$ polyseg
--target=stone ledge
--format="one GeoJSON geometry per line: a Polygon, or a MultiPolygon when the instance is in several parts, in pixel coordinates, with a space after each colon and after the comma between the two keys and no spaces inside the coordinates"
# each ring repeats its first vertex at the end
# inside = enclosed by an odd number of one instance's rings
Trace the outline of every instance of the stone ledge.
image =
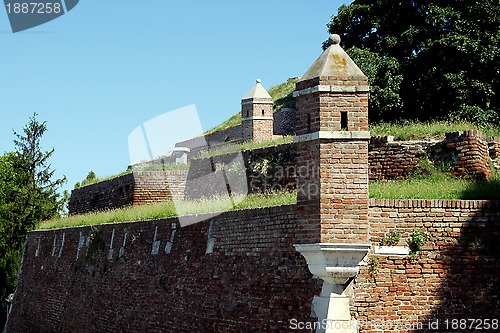
{"type": "Polygon", "coordinates": [[[293,92],[293,97],[296,97],[317,92],[332,92],[336,93],[341,92],[348,92],[352,93],[359,92],[369,92],[370,90],[369,85],[319,85],[313,87],[307,88],[293,92]]]}
{"type": "Polygon", "coordinates": [[[377,207],[398,208],[443,208],[470,209],[495,208],[500,208],[500,200],[475,200],[453,199],[385,199],[369,198],[369,208],[377,207]]]}
{"type": "Polygon", "coordinates": [[[247,120],[273,120],[273,117],[257,116],[253,116],[249,117],[242,117],[241,119],[242,121],[247,120]]]}
{"type": "Polygon", "coordinates": [[[248,99],[244,99],[241,101],[241,105],[254,104],[271,104],[273,103],[273,99],[271,98],[246,98],[248,99]]]}
{"type": "Polygon", "coordinates": [[[370,140],[370,131],[319,131],[317,132],[311,133],[295,136],[293,141],[294,143],[314,140],[321,139],[365,139],[370,140]]]}
{"type": "Polygon", "coordinates": [[[409,248],[406,246],[375,246],[374,249],[374,254],[385,255],[390,255],[405,256],[409,255],[409,248]]]}

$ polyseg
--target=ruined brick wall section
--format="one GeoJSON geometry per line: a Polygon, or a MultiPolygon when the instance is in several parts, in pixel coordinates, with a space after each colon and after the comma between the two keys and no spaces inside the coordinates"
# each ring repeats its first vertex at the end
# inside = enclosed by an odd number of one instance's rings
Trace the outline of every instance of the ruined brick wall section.
{"type": "Polygon", "coordinates": [[[134,193],[132,199],[132,204],[151,204],[174,199],[182,200],[184,195],[184,190],[188,172],[187,170],[173,170],[169,171],[141,171],[133,173],[135,182],[134,193]]]}
{"type": "Polygon", "coordinates": [[[133,174],[127,174],[121,176],[72,190],[71,197],[69,204],[69,214],[82,214],[88,212],[122,207],[132,203],[132,198],[134,194],[134,178],[133,174]]]}
{"type": "MultiPolygon", "coordinates": [[[[372,251],[362,263],[360,272],[355,281],[355,295],[351,308],[353,317],[371,324],[361,327],[360,332],[379,332],[380,328],[373,325],[391,322],[395,324],[411,326],[388,327],[385,331],[408,331],[425,332],[436,331],[436,326],[430,330],[428,325],[437,323],[442,331],[456,331],[457,327],[452,329],[452,320],[458,321],[462,319],[497,319],[500,312],[500,249],[498,240],[500,236],[500,201],[472,200],[416,200],[370,199],[369,219],[370,223],[370,239],[373,246],[378,246],[382,237],[388,237],[395,229],[401,233],[401,239],[398,246],[405,246],[416,230],[422,229],[429,237],[422,247],[422,252],[413,260],[406,256],[376,254],[372,251]]],[[[477,331],[477,325],[476,329],[462,330],[466,332],[477,331]]]]}
{"type": "Polygon", "coordinates": [[[458,177],[471,177],[479,179],[488,179],[492,177],[491,169],[489,165],[489,152],[485,134],[475,130],[470,130],[468,131],[447,133],[443,144],[449,149],[456,152],[457,160],[452,167],[452,173],[458,177]]]}
{"type": "Polygon", "coordinates": [[[391,142],[390,137],[386,136],[371,137],[369,147],[369,161],[370,169],[369,180],[376,180],[405,179],[415,173],[418,164],[421,156],[425,155],[425,147],[421,144],[403,144],[396,142],[391,142]]]}
{"type": "Polygon", "coordinates": [[[312,278],[304,258],[293,248],[296,226],[294,205],[228,212],[216,217],[207,214],[205,221],[181,228],[176,218],[44,231],[30,232],[27,239],[22,268],[6,332],[173,332],[288,332],[292,317],[301,322],[311,321],[311,306],[314,295],[319,295],[321,288],[320,281],[312,278]],[[207,245],[213,241],[213,253],[206,253],[207,245]]]}

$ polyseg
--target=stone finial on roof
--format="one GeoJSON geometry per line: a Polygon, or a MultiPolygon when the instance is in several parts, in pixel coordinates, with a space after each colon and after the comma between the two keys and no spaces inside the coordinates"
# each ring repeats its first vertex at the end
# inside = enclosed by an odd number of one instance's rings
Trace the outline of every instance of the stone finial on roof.
{"type": "Polygon", "coordinates": [[[339,35],[335,34],[331,34],[329,38],[329,46],[335,44],[340,44],[341,39],[339,35]]]}
{"type": "Polygon", "coordinates": [[[272,98],[266,90],[261,84],[261,80],[257,78],[256,83],[252,89],[243,97],[243,100],[248,99],[254,98],[263,99],[272,99],[272,98]]]}

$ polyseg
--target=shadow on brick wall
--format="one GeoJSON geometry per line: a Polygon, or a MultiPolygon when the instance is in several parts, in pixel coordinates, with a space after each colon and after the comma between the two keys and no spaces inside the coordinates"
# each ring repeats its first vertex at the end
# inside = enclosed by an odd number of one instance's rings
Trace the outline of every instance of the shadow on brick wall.
{"type": "MultiPolygon", "coordinates": [[[[472,213],[472,218],[458,230],[453,230],[450,235],[455,236],[453,242],[446,242],[446,237],[435,243],[439,248],[439,252],[443,257],[439,269],[444,269],[445,275],[440,289],[434,296],[442,300],[440,305],[423,321],[436,324],[432,329],[426,329],[425,332],[474,332],[478,331],[495,332],[500,332],[500,201],[485,201],[483,207],[472,213]],[[454,232],[458,231],[458,235],[454,232]]],[[[500,184],[496,182],[497,190],[500,184]]]]}

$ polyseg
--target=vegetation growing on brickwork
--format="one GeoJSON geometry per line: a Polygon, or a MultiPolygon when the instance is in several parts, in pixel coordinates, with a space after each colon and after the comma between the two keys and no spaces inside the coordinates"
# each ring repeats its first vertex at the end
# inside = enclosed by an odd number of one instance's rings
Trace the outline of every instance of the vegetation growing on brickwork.
{"type": "Polygon", "coordinates": [[[93,266],[96,265],[96,260],[94,259],[94,255],[97,251],[102,250],[104,250],[105,246],[105,244],[101,237],[102,232],[99,228],[93,227],[90,236],[90,244],[86,254],[85,259],[89,264],[93,266]]]}
{"type": "MultiPolygon", "coordinates": [[[[112,223],[149,220],[171,217],[177,216],[175,205],[171,202],[165,202],[151,205],[142,205],[130,206],[125,208],[91,213],[83,215],[77,215],[48,220],[41,223],[37,229],[51,229],[112,223]]],[[[239,196],[235,196],[235,201],[244,200],[229,210],[249,209],[253,208],[286,205],[296,203],[296,192],[269,192],[265,194],[251,194],[243,198],[239,196]]],[[[215,198],[180,202],[179,205],[182,205],[182,211],[187,214],[195,214],[210,213],[222,211],[227,211],[227,198],[219,198],[215,198]]]]}
{"type": "Polygon", "coordinates": [[[411,236],[411,238],[407,240],[407,243],[410,250],[410,254],[409,255],[410,259],[415,260],[420,254],[425,243],[430,239],[430,235],[419,228],[415,230],[411,236]]]}
{"type": "Polygon", "coordinates": [[[380,240],[380,244],[381,246],[385,245],[394,246],[398,244],[401,238],[401,234],[399,230],[394,230],[390,235],[386,237],[382,237],[380,240]]]}
{"type": "Polygon", "coordinates": [[[379,265],[380,261],[379,259],[375,257],[371,257],[370,260],[370,262],[369,273],[371,277],[374,277],[378,272],[379,265]]]}

